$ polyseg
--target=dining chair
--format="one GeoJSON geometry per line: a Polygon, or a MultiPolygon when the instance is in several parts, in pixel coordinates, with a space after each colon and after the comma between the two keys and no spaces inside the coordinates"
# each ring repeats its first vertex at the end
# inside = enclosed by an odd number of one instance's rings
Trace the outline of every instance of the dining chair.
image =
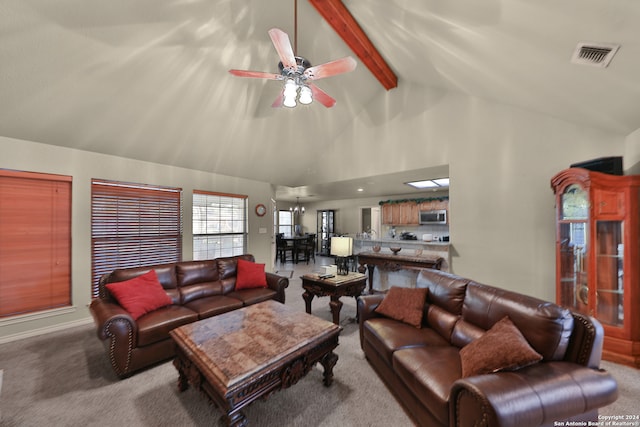
{"type": "Polygon", "coordinates": [[[307,234],[306,239],[298,245],[297,253],[298,257],[298,261],[303,260],[308,264],[310,259],[313,259],[315,265],[315,252],[316,238],[316,234],[307,234]],[[298,254],[303,254],[303,258],[301,259],[298,254]]]}
{"type": "Polygon", "coordinates": [[[280,258],[280,262],[285,263],[287,262],[287,253],[291,253],[291,261],[293,262],[295,257],[294,254],[294,247],[287,242],[284,238],[284,233],[276,234],[276,263],[280,258]]]}

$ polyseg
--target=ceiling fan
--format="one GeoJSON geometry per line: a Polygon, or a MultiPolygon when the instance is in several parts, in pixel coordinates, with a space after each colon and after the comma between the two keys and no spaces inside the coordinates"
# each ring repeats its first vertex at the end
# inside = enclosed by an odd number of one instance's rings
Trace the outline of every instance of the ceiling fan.
{"type": "Polygon", "coordinates": [[[309,104],[315,99],[329,109],[334,106],[336,101],[312,82],[320,79],[352,71],[356,68],[357,62],[350,56],[312,67],[310,62],[305,58],[295,55],[287,33],[277,28],[267,31],[281,60],[278,65],[280,74],[264,72],[232,69],[228,71],[233,75],[239,77],[256,78],[285,81],[283,89],[277,99],[273,102],[272,107],[279,107],[284,106],[292,108],[296,106],[296,100],[303,104],[309,104]]]}

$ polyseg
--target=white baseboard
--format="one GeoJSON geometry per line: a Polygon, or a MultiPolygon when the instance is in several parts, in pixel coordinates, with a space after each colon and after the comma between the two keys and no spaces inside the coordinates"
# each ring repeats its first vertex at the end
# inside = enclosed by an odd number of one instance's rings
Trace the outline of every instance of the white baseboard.
{"type": "Polygon", "coordinates": [[[23,332],[5,336],[0,337],[0,344],[11,342],[37,336],[54,332],[60,331],[74,327],[81,326],[93,323],[93,319],[90,317],[74,321],[62,323],[42,328],[35,329],[23,332]]]}

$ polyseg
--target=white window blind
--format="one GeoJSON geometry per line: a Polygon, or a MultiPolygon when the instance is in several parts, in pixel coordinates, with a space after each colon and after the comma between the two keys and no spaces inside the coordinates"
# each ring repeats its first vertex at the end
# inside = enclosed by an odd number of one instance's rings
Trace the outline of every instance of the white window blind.
{"type": "Polygon", "coordinates": [[[208,192],[196,190],[193,195],[193,260],[200,260],[229,256],[240,255],[246,252],[247,216],[247,196],[241,195],[208,192]]]}
{"type": "Polygon", "coordinates": [[[97,297],[97,286],[100,276],[117,268],[124,268],[180,261],[182,257],[182,205],[181,200],[182,190],[178,188],[161,187],[142,184],[134,184],[94,179],[92,185],[92,295],[97,297]]]}

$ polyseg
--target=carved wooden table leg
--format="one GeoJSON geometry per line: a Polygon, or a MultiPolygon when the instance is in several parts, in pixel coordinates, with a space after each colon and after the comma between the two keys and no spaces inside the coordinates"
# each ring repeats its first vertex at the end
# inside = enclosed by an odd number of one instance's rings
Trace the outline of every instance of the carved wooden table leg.
{"type": "Polygon", "coordinates": [[[179,392],[183,392],[188,389],[189,385],[187,377],[181,372],[179,372],[178,387],[179,392]]]}
{"type": "Polygon", "coordinates": [[[178,382],[177,386],[179,391],[182,392],[188,389],[189,385],[187,376],[184,371],[184,364],[178,355],[173,361],[173,365],[175,366],[177,370],[179,375],[178,382]]]}
{"type": "Polygon", "coordinates": [[[304,302],[305,300],[306,313],[311,314],[311,304],[314,297],[314,294],[310,293],[310,292],[305,290],[305,291],[302,296],[303,296],[304,302]]]}
{"type": "Polygon", "coordinates": [[[244,427],[248,425],[248,420],[242,411],[238,411],[232,414],[224,415],[222,418],[225,424],[230,427],[244,427]]]}
{"type": "Polygon", "coordinates": [[[322,357],[320,362],[324,368],[324,372],[323,376],[324,378],[323,382],[326,387],[331,386],[333,379],[333,368],[336,364],[338,360],[338,356],[334,353],[330,351],[322,357]]]}
{"type": "Polygon", "coordinates": [[[331,296],[331,300],[330,303],[329,303],[333,318],[333,323],[337,325],[339,325],[340,321],[340,312],[343,305],[343,303],[339,300],[339,296],[331,296]]]}

